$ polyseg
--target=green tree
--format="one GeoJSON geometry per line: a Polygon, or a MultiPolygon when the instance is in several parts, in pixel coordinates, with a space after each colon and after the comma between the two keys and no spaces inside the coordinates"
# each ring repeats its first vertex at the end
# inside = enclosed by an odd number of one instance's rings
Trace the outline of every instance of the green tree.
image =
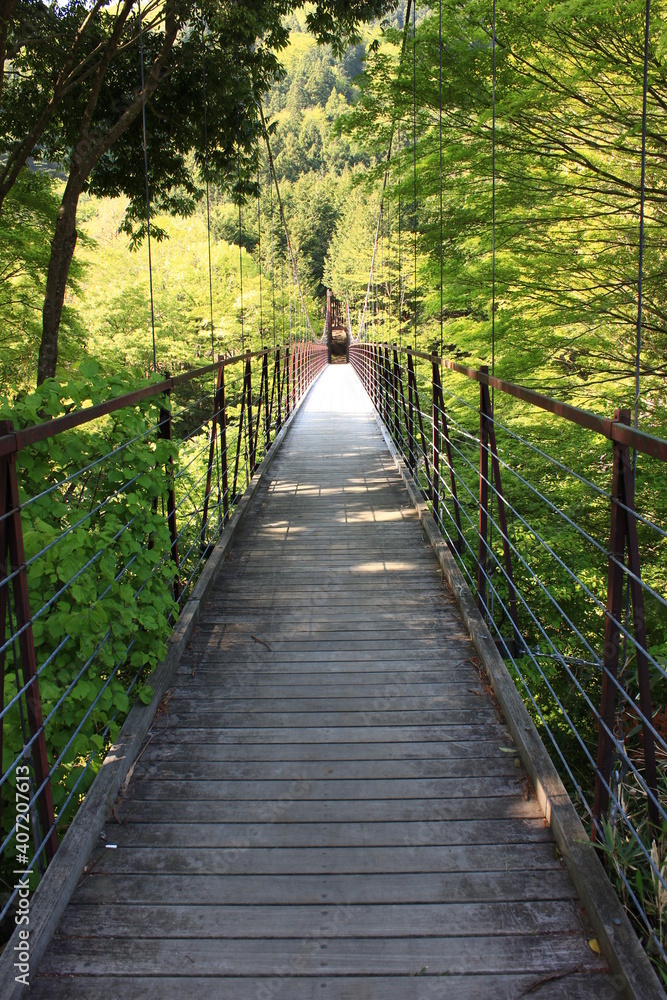
{"type": "MultiPolygon", "coordinates": [[[[45,292],[38,383],[55,374],[58,352],[58,334],[68,275],[77,239],[76,216],[79,198],[86,188],[98,193],[126,193],[131,197],[128,226],[138,217],[141,198],[141,97],[136,62],[139,19],[134,0],[125,0],[112,11],[74,0],[65,6],[17,3],[8,20],[7,51],[12,51],[11,73],[6,81],[2,120],[5,165],[3,193],[10,189],[21,166],[39,143],[42,155],[67,162],[68,178],[55,226],[45,292]],[[38,15],[25,40],[20,34],[35,11],[38,15]]],[[[196,181],[186,170],[186,154],[198,148],[198,163],[202,163],[203,105],[199,72],[201,53],[199,18],[205,21],[209,67],[209,151],[212,169],[223,179],[236,164],[236,195],[241,198],[250,190],[257,163],[256,145],[262,131],[256,103],[281,71],[277,55],[288,39],[282,16],[303,4],[294,0],[237,4],[220,0],[195,5],[191,0],[171,0],[143,8],[146,71],[144,92],[152,113],[154,154],[151,159],[151,181],[155,194],[169,210],[188,213],[198,193],[196,181]]],[[[321,0],[305,19],[318,40],[331,43],[338,52],[357,35],[359,21],[382,12],[387,0],[321,0]]]]}

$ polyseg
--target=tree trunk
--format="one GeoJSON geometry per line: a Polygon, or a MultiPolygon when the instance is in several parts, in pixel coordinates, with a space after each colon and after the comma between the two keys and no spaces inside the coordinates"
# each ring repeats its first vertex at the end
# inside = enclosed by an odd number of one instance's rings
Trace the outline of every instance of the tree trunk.
{"type": "MultiPolygon", "coordinates": [[[[119,21],[95,78],[81,124],[78,138],[71,161],[70,173],[63,197],[51,246],[51,256],[48,270],[43,311],[43,329],[38,361],[37,386],[50,377],[55,377],[58,354],[58,335],[68,276],[77,238],[76,223],[78,201],[86,180],[100,158],[127,129],[141,112],[143,101],[140,92],[104,136],[91,139],[90,130],[104,76],[117,49],[122,25],[119,21]]],[[[165,34],[160,52],[153,62],[145,83],[144,94],[148,100],[158,85],[161,71],[174,45],[181,23],[167,4],[165,23],[165,34]]],[[[125,0],[123,10],[123,24],[134,0],[125,0]]]]}
{"type": "Polygon", "coordinates": [[[85,180],[76,175],[70,177],[62,199],[51,247],[51,255],[47,276],[43,314],[43,329],[38,361],[37,385],[41,385],[48,378],[55,377],[58,354],[58,339],[60,323],[69,271],[77,240],[76,219],[78,200],[85,180]]]}

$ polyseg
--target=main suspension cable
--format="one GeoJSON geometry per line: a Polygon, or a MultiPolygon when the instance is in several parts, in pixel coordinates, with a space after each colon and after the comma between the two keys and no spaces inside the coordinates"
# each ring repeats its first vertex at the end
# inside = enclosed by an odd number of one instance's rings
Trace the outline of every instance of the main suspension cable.
{"type": "MultiPolygon", "coordinates": [[[[496,0],[493,0],[492,23],[492,359],[491,374],[495,376],[495,226],[496,218],[495,205],[496,185],[495,162],[496,128],[496,0]]],[[[494,390],[492,386],[491,397],[493,417],[494,390]]]]}

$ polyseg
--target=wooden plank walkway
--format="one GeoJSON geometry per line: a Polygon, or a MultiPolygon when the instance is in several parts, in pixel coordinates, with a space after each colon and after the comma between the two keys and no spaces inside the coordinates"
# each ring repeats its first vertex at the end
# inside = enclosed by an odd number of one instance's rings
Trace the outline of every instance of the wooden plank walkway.
{"type": "Polygon", "coordinates": [[[255,499],[199,624],[165,711],[157,717],[130,784],[87,867],[29,995],[36,1000],[147,998],[151,1000],[513,1000],[520,997],[612,1000],[617,994],[604,965],[588,947],[582,911],[535,801],[527,799],[507,729],[499,722],[474,665],[474,651],[351,366],[327,368],[299,415],[255,499]]]}

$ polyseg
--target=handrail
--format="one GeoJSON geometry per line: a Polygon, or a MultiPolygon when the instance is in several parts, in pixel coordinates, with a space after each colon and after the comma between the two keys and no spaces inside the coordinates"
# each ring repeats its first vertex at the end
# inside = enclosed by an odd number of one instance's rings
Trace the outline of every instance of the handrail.
{"type": "Polygon", "coordinates": [[[158,383],[151,384],[101,403],[75,411],[53,420],[44,422],[0,436],[0,457],[18,452],[30,445],[52,438],[61,433],[117,411],[128,406],[133,406],[147,398],[168,393],[173,388],[248,358],[253,359],[266,356],[269,348],[265,348],[259,351],[224,357],[208,365],[180,375],[168,378],[158,383]]]}

